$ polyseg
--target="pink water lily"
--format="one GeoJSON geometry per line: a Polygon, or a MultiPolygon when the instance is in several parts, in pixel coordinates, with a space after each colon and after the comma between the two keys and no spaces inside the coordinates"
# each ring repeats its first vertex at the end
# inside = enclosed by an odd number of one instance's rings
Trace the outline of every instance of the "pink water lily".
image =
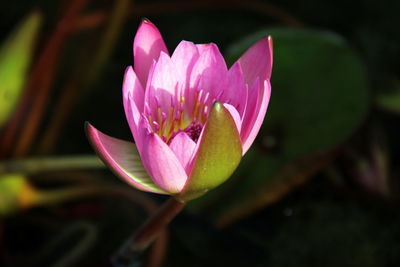
{"type": "Polygon", "coordinates": [[[246,52],[228,69],[216,44],[195,44],[183,40],[170,56],[159,30],[149,20],[143,20],[135,37],[133,49],[134,59],[134,69],[130,65],[126,70],[123,85],[123,100],[125,113],[136,144],[107,136],[87,123],[87,134],[94,148],[106,164],[119,176],[138,189],[150,192],[175,195],[179,199],[187,200],[198,196],[224,182],[233,172],[253,142],[261,126],[266,113],[271,91],[270,80],[272,65],[272,41],[270,37],[266,37],[255,44],[246,52]]]}

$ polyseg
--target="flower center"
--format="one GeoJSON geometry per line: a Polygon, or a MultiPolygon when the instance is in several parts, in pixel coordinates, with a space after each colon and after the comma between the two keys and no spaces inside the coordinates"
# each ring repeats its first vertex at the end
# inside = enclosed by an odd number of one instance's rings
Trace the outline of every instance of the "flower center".
{"type": "Polygon", "coordinates": [[[184,131],[193,141],[197,143],[198,140],[203,126],[201,123],[191,123],[184,131]]]}
{"type": "Polygon", "coordinates": [[[153,131],[161,137],[163,141],[169,144],[176,135],[181,132],[185,132],[194,142],[197,142],[203,127],[207,119],[210,108],[208,107],[215,101],[215,97],[211,102],[210,94],[202,90],[198,90],[193,96],[192,104],[188,108],[184,97],[182,96],[175,99],[171,99],[171,105],[169,109],[163,108],[156,103],[157,107],[147,113],[147,117],[153,131]]]}

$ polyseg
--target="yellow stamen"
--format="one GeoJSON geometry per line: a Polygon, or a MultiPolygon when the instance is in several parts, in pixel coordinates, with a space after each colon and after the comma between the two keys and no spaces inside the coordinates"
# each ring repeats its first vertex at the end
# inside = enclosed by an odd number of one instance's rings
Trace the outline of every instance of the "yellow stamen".
{"type": "Polygon", "coordinates": [[[153,119],[151,115],[148,115],[148,117],[149,123],[154,133],[155,131],[156,133],[155,127],[153,123],[153,119]]]}
{"type": "Polygon", "coordinates": [[[159,130],[158,132],[159,136],[162,136],[164,123],[163,124],[162,116],[162,112],[160,107],[157,108],[158,122],[159,126],[159,130]]]}

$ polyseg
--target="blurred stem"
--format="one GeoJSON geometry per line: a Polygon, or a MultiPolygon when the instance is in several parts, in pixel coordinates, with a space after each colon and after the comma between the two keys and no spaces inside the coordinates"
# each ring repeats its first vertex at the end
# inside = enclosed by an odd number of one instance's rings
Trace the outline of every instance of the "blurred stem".
{"type": "Polygon", "coordinates": [[[38,193],[34,199],[33,202],[34,205],[46,205],[60,203],[71,200],[89,196],[94,195],[100,194],[104,191],[102,187],[95,186],[86,186],[82,187],[76,187],[63,189],[44,191],[38,191],[38,193]]]}
{"type": "Polygon", "coordinates": [[[141,255],[153,242],[165,228],[169,223],[184,207],[186,203],[179,201],[173,197],[172,197],[162,205],[137,231],[133,238],[129,240],[115,256],[112,263],[116,266],[128,266],[138,259],[141,255]]]}
{"type": "MultiPolygon", "coordinates": [[[[151,242],[155,241],[155,245],[152,249],[151,254],[152,257],[151,266],[158,266],[163,260],[165,253],[168,237],[166,230],[164,226],[183,208],[184,204],[176,201],[171,200],[169,201],[157,211],[158,207],[157,204],[145,195],[141,193],[124,186],[118,186],[106,184],[98,184],[94,185],[89,185],[72,187],[63,189],[42,191],[36,190],[33,192],[31,202],[29,207],[38,206],[47,206],[87,197],[102,196],[111,196],[125,198],[142,207],[149,214],[156,212],[153,222],[146,223],[147,227],[144,227],[142,232],[147,235],[147,242],[151,243],[151,242]]],[[[143,234],[137,236],[140,241],[139,245],[146,243],[146,238],[143,238],[143,234]]]]}
{"type": "Polygon", "coordinates": [[[12,156],[21,157],[29,153],[43,118],[44,113],[46,108],[57,69],[57,60],[66,42],[65,41],[71,32],[68,25],[74,24],[81,10],[83,10],[89,0],[76,0],[69,1],[53,32],[45,43],[45,47],[41,52],[32,69],[22,98],[15,113],[5,129],[4,134],[0,140],[0,147],[3,147],[0,151],[0,157],[12,156]]]}
{"type": "MultiPolygon", "coordinates": [[[[177,0],[175,1],[147,3],[137,4],[134,9],[131,10],[130,15],[135,18],[139,18],[149,16],[155,16],[161,14],[176,12],[187,12],[201,10],[236,10],[252,12],[270,17],[287,26],[292,27],[302,27],[304,24],[295,17],[278,6],[271,3],[267,3],[259,1],[231,0],[221,0],[217,1],[213,0],[193,1],[187,1],[177,0]]],[[[78,32],[91,29],[96,28],[105,23],[108,17],[108,11],[100,11],[85,15],[80,17],[76,24],[71,25],[72,30],[78,32]]]]}
{"type": "Polygon", "coordinates": [[[112,185],[106,184],[98,184],[94,185],[90,185],[85,185],[75,186],[68,188],[57,189],[49,190],[36,190],[34,194],[33,200],[31,206],[47,205],[51,205],[68,201],[75,200],[83,197],[104,196],[115,196],[128,199],[133,202],[138,204],[144,208],[148,212],[154,212],[158,206],[154,202],[144,195],[127,187],[123,186],[112,185]]]}
{"type": "Polygon", "coordinates": [[[186,203],[179,201],[173,197],[172,197],[162,205],[155,214],[148,219],[139,229],[135,235],[131,247],[131,249],[138,251],[138,250],[142,251],[146,249],[154,240],[165,226],[183,209],[186,203]]]}
{"type": "MultiPolygon", "coordinates": [[[[64,189],[43,191],[35,191],[33,197],[32,202],[30,206],[45,206],[52,205],[78,199],[83,197],[104,196],[112,196],[125,198],[142,207],[147,213],[157,212],[157,204],[145,195],[124,186],[114,186],[106,184],[96,184],[98,185],[82,186],[78,186],[64,189]]],[[[169,214],[161,213],[160,221],[149,225],[153,228],[153,232],[151,236],[151,243],[159,236],[154,247],[152,249],[152,266],[159,266],[163,259],[165,253],[168,236],[164,226],[182,209],[184,204],[172,202],[170,201],[168,205],[169,214]],[[156,225],[162,223],[164,225],[156,225]],[[158,232],[154,232],[155,228],[158,232]]],[[[67,259],[62,259],[62,261],[74,259],[79,254],[80,256],[81,249],[77,249],[72,252],[70,252],[66,255],[67,259]]],[[[149,229],[143,233],[150,234],[149,229]]],[[[162,206],[159,210],[163,210],[162,206]]],[[[143,244],[143,237],[141,241],[143,244]]]]}
{"type": "MultiPolygon", "coordinates": [[[[114,262],[117,266],[126,266],[135,261],[157,238],[158,245],[153,251],[159,253],[157,261],[161,262],[165,251],[166,235],[165,228],[170,221],[183,209],[186,203],[181,202],[172,197],[160,207],[155,212],[139,229],[135,234],[115,257],[114,262]],[[164,238],[158,239],[159,236],[164,238]]],[[[113,195],[128,198],[134,202],[139,204],[148,212],[155,210],[155,205],[145,197],[132,191],[120,186],[101,185],[82,186],[56,190],[42,191],[35,191],[30,206],[43,206],[52,205],[85,197],[89,197],[107,195],[113,195]]]]}
{"type": "Polygon", "coordinates": [[[147,258],[146,265],[148,267],[159,267],[163,265],[163,260],[164,260],[167,248],[168,238],[168,233],[169,232],[164,229],[157,238],[153,245],[152,244],[151,250],[147,258]]]}
{"type": "Polygon", "coordinates": [[[43,266],[44,259],[53,258],[52,255],[57,254],[59,255],[50,266],[64,267],[71,266],[76,266],[78,261],[94,246],[97,240],[98,230],[94,223],[90,223],[82,221],[77,221],[63,227],[61,231],[47,243],[40,248],[39,252],[35,253],[35,256],[29,260],[31,266],[43,266]],[[56,253],[61,250],[63,254],[56,253]],[[75,241],[75,237],[79,237],[79,239],[75,241]]]}
{"type": "Polygon", "coordinates": [[[87,49],[83,50],[85,54],[77,57],[80,61],[76,64],[78,65],[72,79],[67,83],[62,92],[49,123],[42,138],[38,148],[38,153],[45,154],[51,152],[58,139],[59,136],[74,106],[78,101],[78,99],[83,97],[82,89],[89,90],[97,80],[110,57],[120,35],[123,26],[128,14],[132,0],[119,0],[114,2],[114,7],[112,13],[107,18],[109,22],[101,39],[98,43],[100,48],[91,56],[95,59],[86,60],[87,49]],[[87,75],[82,76],[82,72],[87,72],[87,75]]]}
{"type": "Polygon", "coordinates": [[[45,158],[34,158],[17,160],[13,160],[0,162],[0,173],[14,173],[33,174],[47,171],[81,169],[96,168],[94,169],[104,168],[104,164],[101,162],[97,156],[89,155],[82,155],[80,156],[76,156],[45,158]]]}
{"type": "Polygon", "coordinates": [[[105,31],[103,36],[99,43],[100,46],[94,59],[92,66],[89,70],[87,77],[87,85],[90,87],[96,81],[109,58],[114,47],[117,42],[123,26],[125,21],[128,16],[132,0],[116,0],[111,16],[109,18],[109,24],[105,31]]]}

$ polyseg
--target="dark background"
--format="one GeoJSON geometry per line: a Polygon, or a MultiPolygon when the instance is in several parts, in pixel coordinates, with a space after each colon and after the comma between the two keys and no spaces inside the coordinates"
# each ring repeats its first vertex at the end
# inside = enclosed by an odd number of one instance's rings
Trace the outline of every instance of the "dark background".
{"type": "MultiPolygon", "coordinates": [[[[182,39],[200,43],[216,42],[230,65],[255,42],[269,33],[274,38],[274,64],[272,76],[272,94],[269,109],[260,134],[238,169],[229,181],[191,204],[177,217],[151,250],[142,256],[143,266],[396,266],[400,263],[399,165],[400,67],[399,1],[321,1],[317,0],[297,1],[131,1],[127,0],[101,1],[78,0],[60,1],[43,0],[37,1],[20,0],[1,4],[0,15],[0,48],[32,12],[42,19],[33,41],[25,47],[31,60],[26,71],[21,74],[24,81],[18,104],[0,129],[0,266],[109,266],[109,259],[140,224],[166,197],[142,193],[130,188],[94,160],[94,154],[84,134],[83,123],[88,121],[111,136],[131,140],[122,105],[121,85],[125,67],[132,64],[132,42],[141,19],[146,17],[160,29],[170,53],[182,39]],[[88,154],[91,163],[80,165],[67,160],[88,154]],[[26,160],[40,158],[31,165],[26,160]],[[61,156],[61,163],[53,163],[61,156]]],[[[0,71],[6,53],[0,54],[0,71]]],[[[17,50],[15,56],[25,53],[17,50]]]]}

